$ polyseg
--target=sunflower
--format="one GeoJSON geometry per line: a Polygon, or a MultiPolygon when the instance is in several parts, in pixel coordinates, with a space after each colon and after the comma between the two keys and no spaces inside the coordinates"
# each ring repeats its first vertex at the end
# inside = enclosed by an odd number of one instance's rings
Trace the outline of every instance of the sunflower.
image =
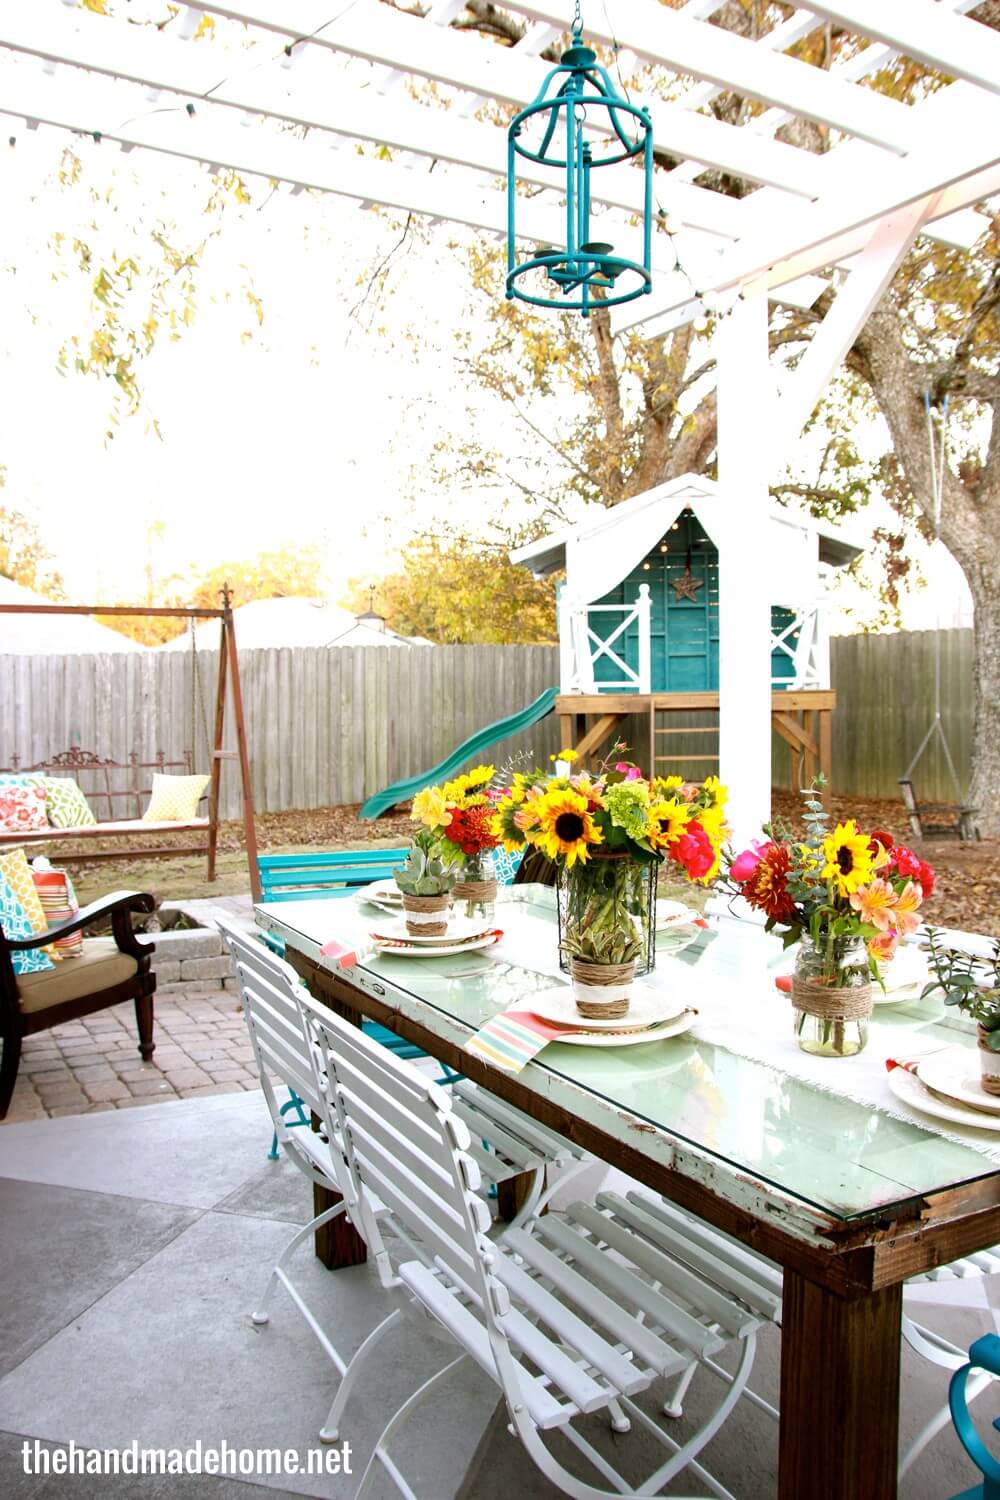
{"type": "Polygon", "coordinates": [[[722,783],[717,776],[711,775],[704,780],[703,787],[704,792],[710,796],[713,807],[720,807],[725,804],[728,794],[728,787],[722,783]]]}
{"type": "Polygon", "coordinates": [[[653,793],[666,798],[672,792],[679,790],[683,783],[683,777],[676,775],[665,777],[657,777],[651,782],[653,793]]]}
{"type": "Polygon", "coordinates": [[[826,861],[821,872],[822,878],[833,882],[837,893],[842,897],[848,897],[871,881],[874,871],[874,859],[869,846],[869,838],[859,830],[854,820],[850,819],[844,823],[838,823],[832,834],[828,835],[822,842],[822,851],[826,861]]]}
{"type": "Polygon", "coordinates": [[[482,765],[444,784],[443,792],[448,803],[465,809],[484,804],[489,800],[484,790],[494,776],[495,770],[494,765],[482,765]]]}
{"type": "Polygon", "coordinates": [[[654,849],[666,849],[682,835],[691,816],[691,810],[689,806],[675,798],[665,798],[653,802],[648,811],[648,841],[654,849]]]}
{"type": "Polygon", "coordinates": [[[552,859],[564,858],[568,869],[577,862],[586,863],[590,846],[603,842],[603,835],[593,822],[586,798],[573,790],[552,790],[537,800],[533,808],[538,818],[538,827],[529,834],[531,840],[552,859]]]}

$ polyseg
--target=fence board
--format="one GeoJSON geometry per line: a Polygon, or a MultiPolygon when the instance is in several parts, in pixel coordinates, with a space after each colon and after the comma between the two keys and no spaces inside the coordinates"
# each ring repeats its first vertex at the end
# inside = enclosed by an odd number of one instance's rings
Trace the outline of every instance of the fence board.
{"type": "MultiPolygon", "coordinates": [[[[475,646],[402,649],[314,648],[245,651],[240,654],[255,800],[262,811],[359,802],[388,783],[431,769],[474,731],[527,705],[559,676],[557,647],[475,646]]],[[[196,770],[208,771],[218,655],[214,649],[197,652],[198,688],[189,651],[104,656],[0,656],[0,765],[36,763],[74,745],[122,761],[133,750],[145,761],[160,751],[174,761],[190,748],[196,770]]],[[[936,643],[934,632],[838,637],[831,642],[832,677],[840,705],[833,717],[833,784],[839,793],[896,797],[898,784],[934,717],[935,650],[941,653],[941,718],[963,789],[967,786],[972,728],[972,632],[945,631],[936,643]]],[[[523,735],[505,738],[484,752],[500,767],[519,754],[542,766],[558,747],[558,723],[553,715],[523,735]]],[[[919,795],[926,800],[954,800],[946,761],[935,739],[913,772],[919,795]]],[[[223,763],[222,815],[234,818],[240,809],[235,760],[223,763]]],[[[625,729],[639,761],[646,760],[648,725],[636,718],[625,729]]],[[[775,746],[776,783],[788,785],[789,759],[782,746],[775,746]]],[[[229,712],[224,748],[235,749],[235,728],[229,712]]],[[[705,749],[700,743],[678,736],[672,749],[705,749]]],[[[671,719],[678,728],[703,716],[671,719]]]]}

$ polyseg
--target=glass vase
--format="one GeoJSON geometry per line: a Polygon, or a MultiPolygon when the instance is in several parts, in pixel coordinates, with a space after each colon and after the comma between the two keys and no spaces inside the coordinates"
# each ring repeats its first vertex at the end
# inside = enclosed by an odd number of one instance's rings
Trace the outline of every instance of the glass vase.
{"type": "Polygon", "coordinates": [[[557,889],[560,965],[568,973],[572,956],[589,963],[620,964],[634,962],[636,976],[649,972],[655,965],[655,898],[657,865],[653,862],[641,863],[624,853],[592,851],[587,864],[577,863],[572,869],[560,868],[557,889]]]}
{"type": "Polygon", "coordinates": [[[467,856],[459,878],[453,889],[454,914],[491,921],[494,917],[497,892],[497,881],[492,851],[482,851],[478,854],[467,856]]]}
{"type": "Polygon", "coordinates": [[[813,1055],[832,1057],[849,1057],[864,1049],[868,1038],[868,1024],[873,1004],[868,952],[864,938],[859,935],[825,937],[818,946],[805,934],[800,942],[793,979],[792,994],[795,1035],[802,1050],[813,1055]]]}

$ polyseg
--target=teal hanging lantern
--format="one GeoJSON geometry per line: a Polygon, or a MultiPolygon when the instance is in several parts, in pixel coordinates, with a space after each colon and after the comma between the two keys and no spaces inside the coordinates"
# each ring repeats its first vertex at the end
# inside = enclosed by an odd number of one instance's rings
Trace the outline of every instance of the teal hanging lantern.
{"type": "Polygon", "coordinates": [[[571,45],[546,78],[535,100],[515,116],[508,130],[508,215],[506,295],[534,305],[587,314],[592,306],[606,307],[627,302],[651,290],[651,242],[653,157],[652,124],[648,113],[616,93],[609,75],[582,40],[582,21],[577,3],[571,45]],[[641,160],[644,172],[643,253],[642,264],[615,253],[613,244],[590,238],[591,176],[598,169],[641,160]],[[544,247],[519,262],[517,251],[517,171],[518,157],[553,170],[552,186],[560,188],[565,200],[566,248],[544,247]]]}

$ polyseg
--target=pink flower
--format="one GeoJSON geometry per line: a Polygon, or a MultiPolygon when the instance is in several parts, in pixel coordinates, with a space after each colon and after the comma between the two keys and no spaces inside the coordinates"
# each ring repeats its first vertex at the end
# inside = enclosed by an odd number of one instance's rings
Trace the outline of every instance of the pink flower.
{"type": "Polygon", "coordinates": [[[708,874],[715,862],[715,853],[707,834],[697,821],[692,820],[671,849],[672,856],[683,866],[690,878],[699,879],[708,874]]]}
{"type": "Polygon", "coordinates": [[[626,781],[633,781],[642,779],[642,772],[639,767],[623,761],[616,763],[615,770],[624,775],[626,781]]]}
{"type": "Polygon", "coordinates": [[[860,888],[851,894],[849,899],[851,907],[859,913],[863,922],[873,925],[885,934],[895,921],[897,899],[895,890],[889,882],[879,877],[874,877],[868,885],[860,888]]]}
{"type": "Polygon", "coordinates": [[[754,840],[751,848],[741,852],[731,864],[728,872],[732,879],[738,883],[742,883],[751,877],[754,873],[761,860],[763,852],[767,847],[765,842],[754,840]]]}
{"type": "Polygon", "coordinates": [[[898,896],[896,905],[893,911],[893,922],[899,934],[904,935],[914,932],[920,923],[917,913],[922,903],[923,897],[920,886],[910,879],[898,896]]]}

